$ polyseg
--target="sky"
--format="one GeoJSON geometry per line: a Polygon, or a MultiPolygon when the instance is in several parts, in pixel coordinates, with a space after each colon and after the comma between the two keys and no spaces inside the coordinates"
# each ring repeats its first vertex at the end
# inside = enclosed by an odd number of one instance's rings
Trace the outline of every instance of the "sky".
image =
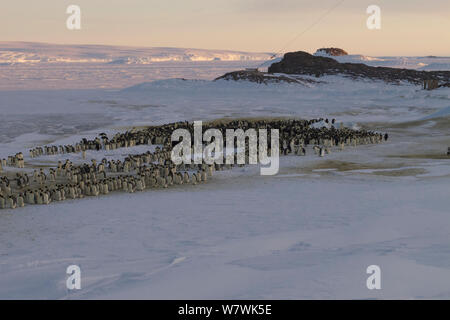
{"type": "Polygon", "coordinates": [[[297,0],[69,0],[3,0],[0,5],[0,41],[28,41],[70,44],[100,44],[151,47],[173,47],[238,50],[260,52],[281,52],[302,50],[312,52],[321,47],[340,47],[353,54],[379,55],[450,55],[450,0],[297,0]],[[67,15],[66,8],[73,4],[81,7],[81,30],[68,30],[66,26],[67,15]],[[369,15],[365,12],[369,5],[378,5],[381,10],[381,30],[369,30],[365,24],[369,15]],[[344,1],[322,19],[326,11],[342,1],[344,1]]]}

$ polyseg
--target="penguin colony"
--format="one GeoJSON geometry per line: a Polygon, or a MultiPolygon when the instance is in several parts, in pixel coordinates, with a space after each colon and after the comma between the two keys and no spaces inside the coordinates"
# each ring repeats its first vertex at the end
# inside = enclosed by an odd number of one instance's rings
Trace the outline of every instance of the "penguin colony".
{"type": "MultiPolygon", "coordinates": [[[[154,152],[130,155],[121,160],[108,160],[104,157],[98,164],[95,159],[79,164],[75,164],[68,160],[58,162],[56,167],[36,169],[31,165],[27,166],[22,152],[1,160],[0,165],[0,209],[13,209],[27,205],[47,205],[54,201],[59,201],[104,195],[114,192],[133,192],[156,188],[167,188],[174,185],[206,183],[215,171],[233,168],[237,164],[187,164],[175,165],[171,160],[172,141],[171,134],[176,129],[183,128],[189,130],[192,136],[194,131],[193,123],[185,122],[179,122],[156,126],[152,126],[137,130],[136,129],[116,134],[110,138],[103,132],[93,140],[83,139],[74,145],[44,146],[29,150],[30,159],[50,155],[74,153],[80,153],[85,160],[87,150],[106,151],[142,145],[157,145],[154,152]],[[24,169],[20,171],[14,170],[5,171],[6,166],[24,169]]],[[[237,120],[209,122],[203,125],[204,131],[210,128],[219,129],[225,137],[225,129],[268,129],[279,129],[279,151],[281,155],[305,155],[309,146],[317,156],[322,157],[331,152],[333,148],[342,150],[346,146],[378,143],[388,139],[388,135],[364,130],[355,130],[343,127],[338,129],[333,126],[316,128],[311,125],[321,122],[329,123],[329,119],[321,119],[307,120],[290,119],[274,120],[237,120]]],[[[268,150],[270,155],[270,136],[268,150]]],[[[246,149],[248,157],[248,140],[246,149]]],[[[331,123],[336,123],[332,118],[331,123]]]]}

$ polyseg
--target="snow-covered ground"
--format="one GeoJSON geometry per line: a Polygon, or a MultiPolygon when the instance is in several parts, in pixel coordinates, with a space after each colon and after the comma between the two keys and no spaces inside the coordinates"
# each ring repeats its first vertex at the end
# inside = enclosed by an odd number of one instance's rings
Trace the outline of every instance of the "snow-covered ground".
{"type": "MultiPolygon", "coordinates": [[[[176,76],[201,80],[169,79],[143,83],[122,89],[68,89],[64,82],[51,90],[25,90],[24,80],[16,77],[16,90],[0,90],[0,158],[36,145],[75,142],[81,138],[141,125],[158,124],[181,120],[199,120],[242,117],[328,117],[344,123],[389,133],[389,140],[382,144],[351,147],[320,158],[309,152],[306,157],[289,156],[281,158],[280,171],[276,176],[260,176],[256,165],[216,173],[208,183],[196,186],[183,186],[132,194],[118,193],[102,197],[56,203],[46,206],[33,206],[0,212],[0,298],[50,298],[63,299],[92,298],[184,298],[188,299],[335,298],[367,299],[378,298],[450,298],[450,159],[445,154],[450,143],[450,88],[427,91],[412,85],[392,85],[370,81],[355,81],[335,76],[320,78],[326,82],[307,87],[291,84],[260,85],[247,82],[207,81],[223,73],[216,68],[218,60],[199,64],[186,61],[186,68],[179,68],[179,62],[168,62],[158,71],[161,79],[169,68],[178,69],[176,76]],[[82,289],[73,292],[66,289],[66,267],[75,263],[81,267],[82,289]],[[381,267],[381,290],[368,290],[366,268],[375,264],[381,267]],[[207,77],[191,76],[204,73],[207,77]]],[[[107,88],[123,86],[126,77],[138,70],[134,65],[123,65],[124,73],[114,75],[107,88]]],[[[37,73],[40,67],[45,77],[46,67],[35,66],[37,73]]],[[[104,68],[95,76],[108,75],[104,68]]],[[[123,150],[124,154],[142,150],[123,150]]]]}
{"type": "Polygon", "coordinates": [[[118,89],[144,82],[172,78],[181,78],[211,80],[220,75],[232,71],[260,65],[262,61],[244,61],[237,61],[185,62],[181,61],[169,62],[160,62],[142,65],[136,64],[127,65],[99,63],[55,63],[33,64],[0,65],[0,91],[11,90],[35,90],[88,89],[118,89]]]}
{"type": "Polygon", "coordinates": [[[316,52],[315,55],[321,56],[330,57],[342,63],[362,63],[370,66],[379,67],[377,66],[397,68],[414,69],[428,71],[450,70],[450,57],[430,56],[419,57],[411,56],[382,56],[376,57],[357,54],[352,54],[341,56],[331,56],[322,52],[316,52]]]}

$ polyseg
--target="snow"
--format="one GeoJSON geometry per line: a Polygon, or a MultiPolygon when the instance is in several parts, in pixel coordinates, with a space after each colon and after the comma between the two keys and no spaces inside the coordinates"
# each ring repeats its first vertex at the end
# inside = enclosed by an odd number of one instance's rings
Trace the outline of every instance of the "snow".
{"type": "MultiPolygon", "coordinates": [[[[206,184],[176,187],[131,194],[117,193],[101,197],[55,203],[48,206],[33,206],[0,212],[0,298],[77,299],[148,299],[287,299],[316,298],[383,299],[389,298],[420,299],[450,298],[449,213],[450,161],[444,157],[450,142],[448,138],[449,88],[427,91],[411,84],[391,85],[376,81],[357,81],[337,76],[322,77],[323,82],[306,87],[293,84],[262,84],[209,80],[221,75],[220,61],[204,62],[170,62],[154,65],[139,65],[144,69],[151,66],[160,72],[158,80],[129,83],[126,78],[138,71],[133,63],[120,65],[124,72],[107,79],[116,66],[105,63],[104,69],[86,68],[86,75],[105,80],[91,89],[77,89],[77,83],[55,81],[55,87],[24,91],[31,82],[21,82],[18,72],[31,76],[20,64],[17,73],[9,75],[14,90],[3,87],[0,93],[0,158],[45,143],[69,143],[104,132],[110,134],[133,126],[159,124],[181,120],[200,120],[241,117],[263,117],[336,118],[337,123],[389,133],[389,140],[380,144],[346,148],[319,159],[309,148],[305,157],[289,156],[281,157],[279,175],[260,177],[258,165],[218,172],[206,184]],[[81,267],[81,290],[66,290],[66,267],[75,263],[81,267]],[[374,264],[381,266],[382,290],[368,290],[366,268],[374,264]],[[176,70],[176,77],[189,79],[164,79],[169,70],[176,70]],[[108,83],[108,89],[99,88],[102,83],[108,83]]],[[[105,152],[88,152],[88,158],[118,158],[148,150],[144,146],[105,152]]],[[[37,64],[33,72],[42,72],[42,77],[74,69],[58,64],[50,72],[47,64],[37,64]]],[[[78,154],[38,158],[39,161],[81,160],[78,154]]]]}
{"type": "Polygon", "coordinates": [[[450,116],[450,106],[449,106],[427,116],[421,119],[424,119],[422,120],[437,118],[442,117],[446,117],[450,116]]]}
{"type": "Polygon", "coordinates": [[[332,56],[322,52],[317,52],[313,55],[332,58],[342,63],[362,63],[370,66],[379,67],[377,66],[385,67],[413,69],[428,71],[435,71],[450,70],[450,57],[407,57],[409,56],[401,57],[383,56],[375,57],[357,54],[352,54],[341,56],[332,56]]]}

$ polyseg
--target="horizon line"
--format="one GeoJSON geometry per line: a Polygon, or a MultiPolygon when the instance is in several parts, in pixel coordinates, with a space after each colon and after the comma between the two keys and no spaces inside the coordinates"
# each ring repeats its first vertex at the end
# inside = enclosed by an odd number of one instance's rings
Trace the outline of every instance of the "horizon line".
{"type": "MultiPolygon", "coordinates": [[[[52,42],[38,41],[16,40],[0,40],[0,44],[3,43],[16,43],[39,44],[49,45],[70,46],[97,46],[108,47],[149,48],[147,49],[156,48],[183,49],[203,50],[214,51],[222,51],[237,52],[274,55],[276,52],[264,51],[252,51],[232,49],[214,49],[208,48],[188,47],[166,46],[159,46],[137,45],[114,44],[96,43],[72,43],[52,42]]],[[[377,57],[437,57],[448,58],[450,57],[450,53],[447,55],[436,55],[432,54],[414,55],[370,55],[359,53],[348,53],[348,55],[357,55],[377,57]]],[[[309,53],[313,55],[314,54],[306,50],[291,50],[280,53],[281,54],[276,56],[278,57],[285,54],[291,52],[296,52],[301,51],[309,53]]],[[[322,48],[339,48],[335,46],[322,46],[321,48],[317,48],[316,51],[322,48]]]]}

